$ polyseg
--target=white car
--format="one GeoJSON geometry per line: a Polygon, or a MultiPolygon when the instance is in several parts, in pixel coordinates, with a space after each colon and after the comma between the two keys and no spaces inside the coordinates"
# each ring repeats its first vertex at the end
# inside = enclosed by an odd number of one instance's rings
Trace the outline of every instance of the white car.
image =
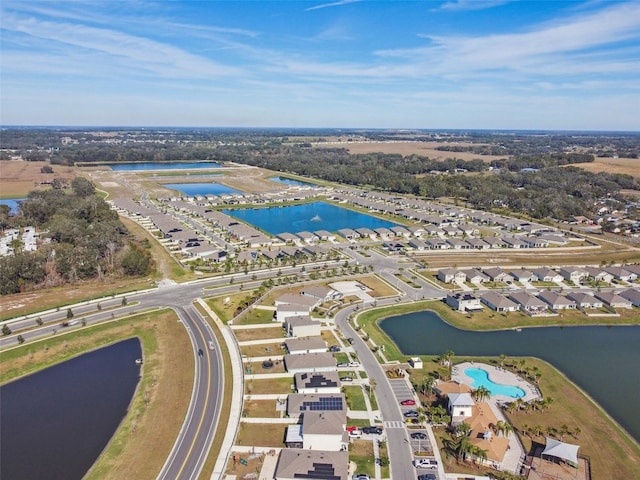
{"type": "Polygon", "coordinates": [[[213,341],[209,341],[208,344],[208,346],[210,350],[214,350],[214,343],[213,341]]]}
{"type": "Polygon", "coordinates": [[[359,439],[362,437],[362,431],[358,429],[356,429],[348,432],[350,438],[354,438],[359,439]]]}
{"type": "Polygon", "coordinates": [[[351,367],[359,367],[360,365],[360,363],[358,362],[350,362],[348,366],[351,367]]]}

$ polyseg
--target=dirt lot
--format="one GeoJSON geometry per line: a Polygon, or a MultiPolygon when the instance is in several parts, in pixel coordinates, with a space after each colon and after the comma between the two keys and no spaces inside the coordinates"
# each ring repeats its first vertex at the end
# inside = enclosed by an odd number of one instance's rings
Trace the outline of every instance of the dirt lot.
{"type": "Polygon", "coordinates": [[[24,197],[31,191],[35,189],[44,189],[49,188],[48,182],[52,182],[54,178],[59,178],[69,181],[73,179],[76,175],[76,171],[71,167],[56,165],[52,166],[54,174],[45,174],[41,173],[41,168],[50,164],[47,162],[30,162],[19,160],[11,160],[9,161],[0,161],[0,198],[19,198],[24,197]]]}

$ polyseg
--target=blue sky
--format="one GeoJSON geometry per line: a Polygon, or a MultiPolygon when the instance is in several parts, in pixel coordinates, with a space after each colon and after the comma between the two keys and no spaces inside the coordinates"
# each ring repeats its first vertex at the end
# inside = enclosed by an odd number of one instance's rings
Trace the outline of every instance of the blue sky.
{"type": "Polygon", "coordinates": [[[394,1],[351,0],[303,1],[169,1],[1,0],[0,123],[4,125],[72,125],[423,128],[554,129],[577,130],[640,130],[640,1],[520,1],[498,0],[394,1]]]}

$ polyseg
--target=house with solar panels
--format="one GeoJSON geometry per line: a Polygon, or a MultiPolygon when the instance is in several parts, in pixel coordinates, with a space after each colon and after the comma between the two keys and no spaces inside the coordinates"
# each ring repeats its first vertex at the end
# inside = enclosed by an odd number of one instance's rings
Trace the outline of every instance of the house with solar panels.
{"type": "Polygon", "coordinates": [[[287,396],[287,415],[291,418],[299,418],[305,413],[311,411],[347,411],[346,399],[344,393],[332,394],[327,393],[315,394],[306,394],[292,393],[287,396]]]}
{"type": "Polygon", "coordinates": [[[337,394],[341,393],[341,385],[340,378],[337,371],[332,371],[328,372],[312,372],[296,373],[294,376],[294,381],[297,393],[308,394],[320,393],[325,394],[337,394]]]}
{"type": "Polygon", "coordinates": [[[274,476],[275,480],[298,480],[302,479],[333,480],[348,480],[348,469],[349,465],[348,452],[345,451],[341,452],[295,449],[283,449],[280,453],[274,476]]]}

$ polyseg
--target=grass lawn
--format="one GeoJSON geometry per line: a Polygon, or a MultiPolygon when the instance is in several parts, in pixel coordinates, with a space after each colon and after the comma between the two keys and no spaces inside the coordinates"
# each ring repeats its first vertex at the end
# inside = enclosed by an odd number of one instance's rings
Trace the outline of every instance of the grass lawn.
{"type": "Polygon", "coordinates": [[[241,422],[235,444],[240,445],[262,447],[284,447],[284,442],[287,426],[283,424],[263,424],[247,423],[241,422]]]}
{"type": "Polygon", "coordinates": [[[280,412],[276,411],[276,400],[245,400],[243,404],[243,417],[264,418],[280,418],[280,412]]]}
{"type": "Polygon", "coordinates": [[[276,342],[272,343],[269,343],[253,345],[244,345],[240,346],[240,351],[243,356],[252,357],[285,354],[287,350],[282,347],[282,342],[276,342]]]}
{"type": "Polygon", "coordinates": [[[396,292],[392,287],[379,277],[375,275],[369,275],[365,276],[359,277],[356,280],[371,290],[368,294],[375,298],[385,297],[394,295],[396,292]]]}
{"type": "Polygon", "coordinates": [[[347,425],[350,426],[364,427],[372,425],[368,419],[355,419],[347,418],[347,425]]]}
{"type": "Polygon", "coordinates": [[[284,339],[284,331],[281,324],[278,323],[271,325],[267,328],[239,329],[233,329],[233,332],[238,342],[266,339],[274,339],[274,343],[280,338],[284,339]]]}
{"type": "Polygon", "coordinates": [[[368,474],[372,477],[374,477],[375,471],[375,460],[372,442],[367,440],[352,440],[349,447],[349,460],[357,465],[356,466],[355,473],[364,473],[368,474]]]}
{"type": "Polygon", "coordinates": [[[272,379],[254,379],[245,381],[245,394],[249,395],[254,394],[256,395],[261,394],[285,394],[292,393],[293,378],[274,378],[272,379]]]}
{"type": "Polygon", "coordinates": [[[270,310],[258,309],[250,308],[238,318],[234,321],[234,325],[242,325],[265,324],[269,324],[273,323],[274,311],[270,310]]]}
{"type": "Polygon", "coordinates": [[[271,368],[267,368],[263,367],[262,362],[257,362],[243,363],[243,367],[246,373],[254,375],[259,374],[285,373],[284,362],[280,360],[272,359],[273,365],[271,368]]]}
{"type": "Polygon", "coordinates": [[[350,409],[356,411],[366,411],[366,406],[362,389],[360,386],[345,386],[343,388],[345,392],[346,399],[350,409]]]}
{"type": "Polygon", "coordinates": [[[218,316],[223,323],[226,323],[236,316],[236,311],[242,300],[245,299],[251,295],[251,291],[246,291],[233,294],[219,296],[205,299],[205,300],[208,305],[218,316]]]}

